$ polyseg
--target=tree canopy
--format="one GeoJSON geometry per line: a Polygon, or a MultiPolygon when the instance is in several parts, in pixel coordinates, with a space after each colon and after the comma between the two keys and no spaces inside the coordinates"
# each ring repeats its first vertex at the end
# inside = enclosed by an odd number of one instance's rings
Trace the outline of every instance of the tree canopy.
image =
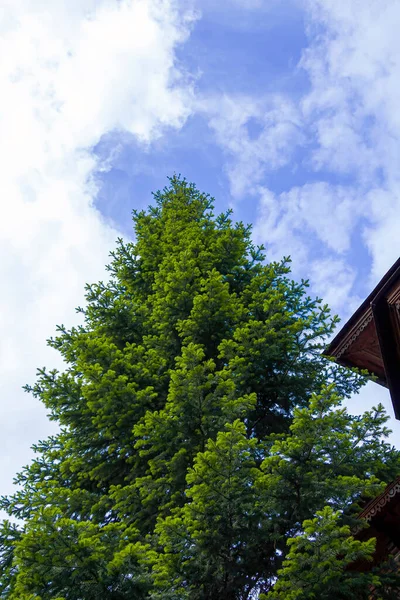
{"type": "MultiPolygon", "coordinates": [[[[70,328],[59,326],[57,336],[47,341],[65,359],[65,371],[39,369],[36,383],[24,389],[45,404],[50,417],[60,425],[59,433],[34,445],[35,459],[16,476],[17,491],[0,502],[12,519],[3,522],[0,532],[0,597],[15,600],[123,600],[128,599],[175,600],[243,600],[253,598],[339,598],[336,587],[332,595],[318,595],[322,577],[302,582],[304,568],[318,564],[319,539],[334,539],[325,581],[351,581],[346,567],[358,557],[371,558],[374,542],[355,542],[350,533],[361,503],[374,495],[400,471],[400,454],[385,441],[387,417],[381,405],[362,416],[351,416],[341,403],[362,386],[365,379],[320,355],[338,320],[321,300],[310,297],[307,282],[291,280],[289,259],[267,264],[262,248],[253,246],[250,227],[232,221],[230,212],[214,216],[212,199],[181,178],[173,176],[168,187],[154,195],[154,203],[145,211],[133,212],[135,242],[120,241],[110,260],[108,281],[87,285],[81,325],[70,328]]],[[[379,587],[379,576],[366,574],[349,585],[354,597],[364,598],[372,582],[379,587]]]]}

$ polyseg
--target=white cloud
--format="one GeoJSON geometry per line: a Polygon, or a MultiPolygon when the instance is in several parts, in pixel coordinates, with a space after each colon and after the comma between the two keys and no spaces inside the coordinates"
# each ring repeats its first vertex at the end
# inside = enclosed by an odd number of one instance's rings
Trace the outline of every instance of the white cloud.
{"type": "Polygon", "coordinates": [[[313,291],[327,303],[332,308],[334,312],[340,312],[341,318],[345,320],[351,316],[361,303],[363,299],[353,293],[353,286],[355,281],[356,275],[355,269],[349,266],[344,259],[331,258],[316,258],[310,261],[309,268],[309,278],[312,283],[313,291]]]}
{"type": "Polygon", "coordinates": [[[364,210],[369,225],[365,228],[365,242],[373,260],[371,283],[381,276],[399,254],[400,176],[398,170],[400,155],[400,116],[397,105],[400,92],[400,50],[397,27],[400,16],[400,4],[394,0],[380,0],[337,2],[330,0],[310,0],[305,3],[308,10],[310,28],[319,28],[320,34],[304,53],[302,65],[310,75],[311,91],[303,100],[304,116],[314,123],[314,133],[317,146],[313,156],[315,168],[323,167],[335,173],[346,171],[352,174],[363,197],[364,210]]]}
{"type": "Polygon", "coordinates": [[[268,259],[279,260],[283,254],[292,256],[293,262],[293,274],[297,277],[305,277],[310,279],[313,291],[325,300],[334,310],[347,318],[360,302],[360,298],[352,292],[356,273],[346,262],[351,244],[351,238],[357,223],[357,219],[362,217],[363,205],[356,191],[339,185],[331,185],[324,182],[316,182],[293,188],[288,192],[275,195],[268,189],[259,188],[260,200],[254,234],[257,242],[266,244],[268,259]]]}
{"type": "Polygon", "coordinates": [[[258,191],[260,195],[260,199],[257,218],[253,231],[255,241],[259,244],[264,244],[267,248],[267,256],[268,260],[277,260],[281,259],[283,254],[296,257],[296,265],[305,266],[308,260],[308,252],[303,242],[302,238],[299,234],[303,231],[304,221],[296,222],[296,215],[292,216],[285,205],[285,199],[287,204],[290,204],[290,199],[284,195],[276,195],[270,189],[259,187],[258,191]]]}
{"type": "Polygon", "coordinates": [[[366,203],[368,207],[370,217],[369,222],[364,231],[364,237],[365,243],[373,259],[370,280],[370,287],[376,284],[389,267],[400,257],[400,181],[389,181],[385,187],[372,189],[368,194],[366,198],[366,203]]]}
{"type": "Polygon", "coordinates": [[[261,99],[236,95],[214,99],[206,107],[217,141],[227,155],[227,167],[232,195],[238,199],[249,194],[259,194],[259,218],[255,226],[259,241],[266,241],[271,257],[291,253],[298,272],[320,258],[356,264],[360,250],[353,247],[356,232],[357,244],[365,243],[361,250],[371,261],[371,274],[368,282],[362,281],[364,288],[372,287],[400,254],[398,235],[400,224],[400,176],[398,170],[400,159],[400,117],[397,105],[400,92],[400,49],[396,24],[400,17],[400,6],[396,0],[377,0],[338,2],[334,0],[298,0],[298,5],[303,7],[309,40],[299,65],[309,77],[310,88],[295,105],[288,96],[277,93],[261,99]],[[303,179],[309,176],[313,182],[290,189],[290,175],[287,182],[288,192],[275,195],[266,191],[270,173],[289,165],[293,173],[300,167],[303,179]],[[254,139],[248,134],[248,122],[255,118],[259,126],[259,133],[254,139]],[[340,185],[333,183],[338,176],[344,183],[340,185]],[[319,243],[318,256],[315,252],[316,239],[319,243]]]}
{"type": "Polygon", "coordinates": [[[256,191],[259,183],[266,173],[282,167],[288,163],[296,146],[302,141],[300,114],[291,101],[279,95],[270,95],[265,98],[254,99],[248,96],[238,95],[227,95],[211,98],[197,103],[197,109],[207,115],[209,126],[214,131],[217,143],[222,147],[227,157],[227,172],[230,182],[232,195],[237,198],[256,191]],[[249,123],[253,124],[257,133],[253,136],[249,129],[249,123]]]}
{"type": "Polygon", "coordinates": [[[256,230],[259,238],[271,235],[276,241],[277,246],[273,249],[274,255],[283,251],[279,244],[284,239],[291,245],[293,237],[299,236],[301,241],[305,236],[309,241],[311,235],[329,249],[341,254],[350,249],[352,231],[356,225],[356,218],[362,215],[363,207],[356,190],[338,185],[332,185],[325,182],[316,182],[293,188],[275,197],[263,187],[258,188],[261,194],[259,219],[256,226],[256,230]]]}
{"type": "Polygon", "coordinates": [[[237,95],[213,98],[206,107],[217,141],[227,155],[227,168],[233,196],[239,198],[261,189],[261,213],[266,217],[264,191],[270,173],[290,164],[293,173],[299,167],[307,177],[307,168],[314,182],[318,172],[321,181],[296,188],[276,197],[275,207],[270,207],[279,230],[267,233],[281,247],[280,254],[288,252],[287,245],[296,247],[302,261],[311,251],[309,231],[318,236],[322,250],[335,258],[344,252],[352,253],[352,235],[356,229],[365,243],[364,251],[372,260],[370,286],[387,269],[400,252],[396,233],[400,224],[400,176],[398,172],[400,157],[400,116],[397,105],[400,92],[400,49],[396,24],[400,17],[400,6],[396,0],[377,0],[338,2],[334,0],[298,0],[297,4],[303,8],[309,41],[299,65],[309,77],[310,88],[296,104],[285,94],[266,95],[263,99],[237,95]],[[247,124],[251,118],[259,123],[259,134],[254,138],[249,136],[247,124]],[[331,184],[338,175],[349,182],[340,186],[331,184]],[[299,222],[306,226],[307,235],[301,236],[299,222]],[[287,237],[295,230],[296,243],[287,237]],[[316,193],[324,195],[317,202],[316,193]]]}
{"type": "Polygon", "coordinates": [[[66,3],[61,0],[3,0],[0,27],[0,162],[1,166],[0,277],[3,283],[0,299],[0,361],[1,411],[0,444],[1,493],[10,492],[12,475],[30,458],[29,445],[52,430],[40,405],[20,389],[25,382],[33,383],[36,366],[61,366],[58,356],[45,346],[45,339],[54,333],[56,322],[70,324],[76,320],[73,307],[82,303],[84,282],[104,278],[104,266],[118,232],[104,221],[93,205],[96,190],[90,175],[97,166],[90,149],[105,132],[118,128],[128,130],[146,145],[162,134],[166,127],[180,127],[189,114],[192,96],[190,83],[176,65],[174,49],[187,38],[193,14],[181,12],[173,0],[73,0],[66,3]]]}

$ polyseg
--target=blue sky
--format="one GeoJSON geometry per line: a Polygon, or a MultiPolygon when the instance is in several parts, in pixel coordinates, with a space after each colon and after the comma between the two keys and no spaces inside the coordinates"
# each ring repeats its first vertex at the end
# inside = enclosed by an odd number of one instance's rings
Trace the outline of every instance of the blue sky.
{"type": "MultiPolygon", "coordinates": [[[[312,292],[323,297],[344,320],[348,317],[400,254],[400,114],[397,107],[400,90],[400,47],[397,29],[400,13],[398,0],[238,0],[68,0],[3,0],[0,28],[0,156],[3,166],[0,231],[0,274],[5,285],[0,300],[1,467],[3,492],[8,492],[13,473],[30,457],[30,444],[54,430],[41,406],[21,392],[21,385],[34,380],[37,365],[64,366],[45,343],[58,323],[75,324],[75,306],[82,304],[84,283],[105,277],[104,266],[117,236],[132,237],[131,210],[151,203],[151,192],[165,186],[168,176],[178,172],[214,197],[217,211],[232,207],[236,218],[253,224],[255,241],[265,244],[269,259],[292,255],[294,276],[309,278],[312,292]]],[[[348,405],[356,413],[381,401],[391,411],[388,391],[371,384],[348,405]]],[[[400,444],[400,426],[392,420],[394,442],[400,444]]]]}

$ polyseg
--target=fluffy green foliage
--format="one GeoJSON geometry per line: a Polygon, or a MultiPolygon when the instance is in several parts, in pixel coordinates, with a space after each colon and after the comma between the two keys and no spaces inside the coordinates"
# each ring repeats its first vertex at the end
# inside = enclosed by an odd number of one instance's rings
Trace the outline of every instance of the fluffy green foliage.
{"type": "Polygon", "coordinates": [[[109,266],[110,280],[87,286],[82,325],[69,329],[61,326],[49,345],[59,351],[67,364],[63,372],[39,369],[37,382],[25,389],[43,402],[60,427],[59,433],[35,445],[36,458],[16,477],[16,494],[2,499],[1,507],[20,525],[4,522],[0,531],[0,598],[31,600],[207,599],[230,600],[248,599],[271,590],[288,551],[287,540],[304,532],[303,521],[312,518],[325,506],[340,512],[341,526],[352,525],[360,500],[373,495],[399,471],[399,454],[381,439],[387,434],[382,406],[361,417],[350,416],[341,406],[341,399],[358,390],[364,380],[321,357],[321,352],[336,323],[327,306],[307,295],[307,283],[290,280],[288,262],[265,264],[262,249],[252,246],[249,227],[231,222],[229,213],[214,217],[211,199],[179,178],[172,178],[169,187],[155,195],[155,205],[146,211],[134,212],[135,244],[120,241],[109,266]]]}
{"type": "Polygon", "coordinates": [[[377,573],[376,570],[362,570],[348,569],[356,562],[360,564],[372,561],[376,541],[373,537],[363,542],[353,538],[349,525],[341,525],[342,515],[328,506],[321,511],[317,511],[315,519],[303,521],[303,534],[288,540],[289,552],[283,564],[283,568],[278,571],[278,580],[270,594],[260,594],[260,600],[366,600],[387,598],[388,600],[394,598],[393,592],[400,583],[400,578],[393,574],[377,573]]]}

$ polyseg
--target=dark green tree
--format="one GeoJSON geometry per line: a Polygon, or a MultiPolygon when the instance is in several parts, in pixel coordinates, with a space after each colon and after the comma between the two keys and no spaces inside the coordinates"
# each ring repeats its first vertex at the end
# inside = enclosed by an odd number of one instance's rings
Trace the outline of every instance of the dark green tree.
{"type": "Polygon", "coordinates": [[[250,599],[271,591],[289,550],[288,539],[304,534],[303,522],[327,507],[340,517],[339,528],[354,524],[360,501],[377,493],[400,469],[399,453],[381,439],[387,434],[382,406],[361,417],[350,416],[340,402],[362,386],[363,377],[344,370],[320,355],[337,322],[324,303],[307,295],[307,282],[290,280],[289,260],[266,265],[262,249],[252,245],[250,228],[231,221],[230,212],[214,217],[212,199],[176,176],[147,211],[133,212],[135,243],[119,242],[108,269],[109,280],[87,286],[83,325],[69,329],[61,326],[49,345],[59,351],[67,364],[63,372],[39,369],[37,382],[25,389],[45,404],[51,418],[59,423],[61,432],[35,445],[36,459],[17,476],[18,490],[0,503],[13,520],[3,522],[0,531],[0,597],[15,600],[217,599],[222,600],[250,599]]]}

